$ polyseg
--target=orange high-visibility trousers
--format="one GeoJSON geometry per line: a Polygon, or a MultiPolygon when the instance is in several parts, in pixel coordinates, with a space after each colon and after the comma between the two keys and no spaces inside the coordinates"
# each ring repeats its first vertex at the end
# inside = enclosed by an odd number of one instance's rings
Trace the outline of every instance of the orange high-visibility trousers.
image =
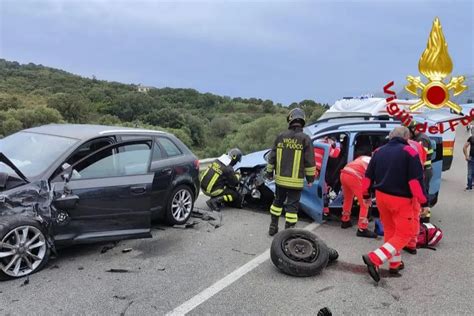
{"type": "Polygon", "coordinates": [[[376,191],[376,196],[377,206],[379,210],[381,220],[384,227],[384,245],[370,253],[369,257],[374,264],[380,265],[389,260],[391,269],[399,266],[401,261],[400,251],[406,246],[415,233],[416,227],[416,222],[414,216],[414,199],[410,198],[400,197],[387,194],[380,191],[376,191]]]}
{"type": "Polygon", "coordinates": [[[368,225],[368,205],[364,202],[362,188],[362,179],[355,175],[347,172],[341,172],[340,177],[344,199],[343,204],[342,221],[349,221],[354,197],[357,197],[360,207],[358,225],[359,229],[367,229],[368,225]]]}

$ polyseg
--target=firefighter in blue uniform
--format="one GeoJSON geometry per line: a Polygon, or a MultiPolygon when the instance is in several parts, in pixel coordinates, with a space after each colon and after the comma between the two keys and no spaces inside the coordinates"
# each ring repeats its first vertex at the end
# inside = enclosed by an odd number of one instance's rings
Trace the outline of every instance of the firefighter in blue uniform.
{"type": "Polygon", "coordinates": [[[312,142],[309,136],[302,131],[305,124],[305,114],[302,109],[296,108],[291,110],[287,118],[289,125],[288,130],[280,134],[276,139],[272,149],[268,157],[268,163],[266,168],[267,178],[271,179],[275,178],[276,187],[275,194],[275,198],[270,208],[271,218],[271,223],[269,229],[269,235],[272,236],[278,232],[278,220],[284,209],[286,222],[285,228],[291,228],[295,226],[298,220],[298,214],[299,202],[304,184],[305,177],[310,186],[314,182],[316,169],[315,164],[314,152],[312,142]]]}
{"type": "Polygon", "coordinates": [[[240,206],[241,197],[237,190],[240,179],[239,175],[234,171],[233,166],[240,162],[242,157],[242,152],[237,148],[233,148],[213,162],[203,173],[200,178],[201,184],[201,189],[205,195],[212,197],[206,203],[212,211],[220,211],[220,207],[222,204],[235,205],[240,206]]]}

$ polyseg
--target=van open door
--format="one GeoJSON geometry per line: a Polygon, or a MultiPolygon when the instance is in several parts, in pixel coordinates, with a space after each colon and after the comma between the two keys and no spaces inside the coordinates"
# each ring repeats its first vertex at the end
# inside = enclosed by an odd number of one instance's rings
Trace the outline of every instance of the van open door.
{"type": "Polygon", "coordinates": [[[324,199],[327,190],[326,185],[325,179],[327,164],[329,156],[329,145],[324,143],[318,142],[314,144],[314,148],[319,148],[324,150],[323,160],[319,176],[310,188],[306,183],[301,195],[300,204],[300,208],[314,220],[319,223],[321,223],[323,219],[323,215],[324,199]]]}
{"type": "Polygon", "coordinates": [[[437,202],[438,198],[438,194],[440,189],[442,172],[443,170],[443,138],[440,136],[430,136],[431,142],[433,147],[432,164],[432,169],[433,173],[432,178],[430,182],[429,192],[429,196],[430,206],[434,206],[437,202]]]}

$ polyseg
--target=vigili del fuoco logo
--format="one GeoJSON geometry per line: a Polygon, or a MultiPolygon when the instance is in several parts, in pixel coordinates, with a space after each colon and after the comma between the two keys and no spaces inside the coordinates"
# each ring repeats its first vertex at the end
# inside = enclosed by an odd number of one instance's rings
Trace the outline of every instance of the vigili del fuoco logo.
{"type": "MultiPolygon", "coordinates": [[[[435,17],[427,45],[419,61],[418,67],[419,71],[427,80],[425,83],[420,76],[415,77],[410,75],[406,77],[408,82],[404,90],[421,99],[409,107],[410,111],[415,111],[425,106],[431,109],[440,109],[444,107],[448,107],[454,112],[463,115],[461,118],[457,118],[449,121],[430,126],[425,123],[416,125],[417,129],[422,132],[428,130],[431,134],[442,133],[449,129],[454,131],[456,126],[459,125],[459,121],[464,125],[468,125],[474,118],[474,109],[467,115],[462,114],[462,107],[450,100],[450,92],[455,96],[459,95],[464,92],[467,88],[463,83],[465,79],[464,76],[452,76],[448,82],[444,80],[451,74],[454,65],[448,52],[448,46],[443,33],[439,19],[435,17]],[[448,129],[444,125],[445,123],[449,124],[448,129]]],[[[390,96],[386,97],[387,107],[387,112],[391,115],[400,118],[404,125],[408,126],[414,120],[409,111],[400,110],[398,105],[395,101],[397,98],[395,91],[389,90],[394,84],[393,80],[384,87],[384,93],[390,96]]]]}

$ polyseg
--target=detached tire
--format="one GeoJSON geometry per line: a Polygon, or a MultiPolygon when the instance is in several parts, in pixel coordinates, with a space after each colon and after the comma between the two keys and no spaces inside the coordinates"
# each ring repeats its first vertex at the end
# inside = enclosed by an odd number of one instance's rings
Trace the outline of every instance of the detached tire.
{"type": "Polygon", "coordinates": [[[270,254],[272,262],[278,269],[284,273],[292,276],[303,277],[313,276],[320,273],[327,265],[329,260],[329,253],[328,248],[325,243],[314,234],[306,230],[300,229],[286,229],[275,235],[271,246],[270,254]]]}
{"type": "Polygon", "coordinates": [[[8,216],[4,217],[0,217],[0,280],[14,279],[30,275],[42,269],[48,261],[50,253],[50,249],[47,240],[47,236],[39,222],[31,218],[23,216],[8,216]]]}

